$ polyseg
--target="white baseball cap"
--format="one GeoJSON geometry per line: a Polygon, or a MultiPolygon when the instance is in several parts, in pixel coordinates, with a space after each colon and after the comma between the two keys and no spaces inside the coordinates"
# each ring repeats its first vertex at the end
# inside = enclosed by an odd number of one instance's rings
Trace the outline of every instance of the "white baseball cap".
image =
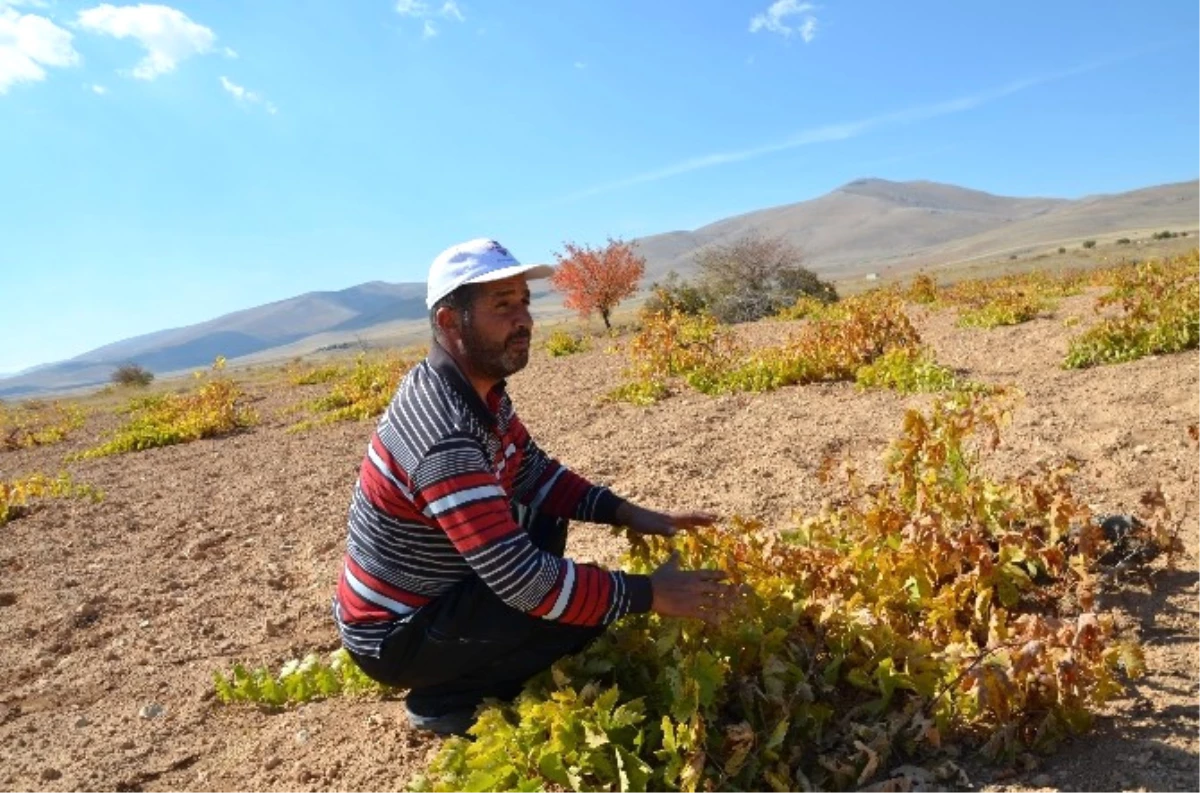
{"type": "Polygon", "coordinates": [[[553,275],[554,267],[544,264],[521,264],[506,248],[496,241],[488,238],[480,238],[454,245],[440,253],[434,260],[430,268],[427,283],[427,308],[431,308],[441,299],[463,284],[495,281],[523,274],[528,278],[545,278],[553,275]]]}

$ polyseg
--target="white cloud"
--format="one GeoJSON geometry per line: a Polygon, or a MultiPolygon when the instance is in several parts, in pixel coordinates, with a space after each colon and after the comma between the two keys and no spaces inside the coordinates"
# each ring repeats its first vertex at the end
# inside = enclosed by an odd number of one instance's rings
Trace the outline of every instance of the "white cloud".
{"type": "Polygon", "coordinates": [[[817,27],[817,21],[815,17],[810,16],[805,18],[800,28],[800,34],[806,43],[811,42],[815,36],[817,27]]]}
{"type": "Polygon", "coordinates": [[[262,105],[269,114],[275,115],[278,111],[277,106],[259,94],[233,82],[225,76],[220,76],[219,80],[223,88],[240,103],[251,105],[262,105]]]}
{"type": "Polygon", "coordinates": [[[818,21],[812,13],[816,8],[815,4],[793,0],[777,0],[762,13],[756,15],[751,19],[749,29],[752,33],[765,30],[789,38],[796,33],[807,43],[812,41],[816,34],[818,21]],[[800,17],[797,23],[789,22],[792,17],[800,17]]]}
{"type": "Polygon", "coordinates": [[[452,20],[460,23],[464,22],[466,18],[455,0],[445,0],[440,7],[436,8],[423,0],[397,0],[395,9],[398,14],[423,21],[422,30],[422,38],[432,38],[438,36],[439,30],[435,20],[452,20]]]}
{"type": "Polygon", "coordinates": [[[1062,71],[1025,79],[974,94],[931,104],[917,106],[852,121],[809,128],[783,140],[742,149],[703,155],[611,182],[594,186],[562,198],[557,203],[568,203],[595,195],[653,182],[679,175],[716,166],[755,159],[766,155],[820,143],[839,141],[857,137],[876,128],[902,125],[967,111],[1029,88],[1094,70],[1105,65],[1110,61],[1097,61],[1062,71]]]}
{"type": "Polygon", "coordinates": [[[574,68],[578,70],[583,70],[587,68],[587,63],[580,61],[574,61],[574,68]]]}
{"type": "Polygon", "coordinates": [[[91,84],[89,87],[92,92],[98,95],[105,95],[108,91],[108,87],[98,84],[91,84]]]}
{"type": "Polygon", "coordinates": [[[107,3],[81,11],[76,19],[80,27],[91,32],[109,35],[120,39],[133,38],[148,52],[132,71],[132,76],[138,79],[150,80],[173,71],[180,62],[194,56],[211,52],[217,37],[211,29],[192,20],[183,12],[169,6],[150,4],[117,7],[107,3]]]}
{"type": "Polygon", "coordinates": [[[0,2],[0,94],[5,94],[11,86],[21,82],[37,82],[45,79],[47,67],[63,67],[77,65],[80,61],[80,56],[73,46],[71,33],[59,27],[49,19],[40,15],[21,13],[7,3],[0,2]]]}
{"type": "Polygon", "coordinates": [[[223,48],[223,55],[227,58],[231,59],[235,59],[239,58],[239,54],[232,48],[227,46],[223,48]]]}

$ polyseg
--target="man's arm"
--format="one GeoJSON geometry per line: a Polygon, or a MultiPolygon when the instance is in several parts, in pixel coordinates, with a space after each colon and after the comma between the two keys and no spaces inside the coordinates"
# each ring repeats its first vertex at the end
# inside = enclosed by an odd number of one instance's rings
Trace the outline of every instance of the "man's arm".
{"type": "Polygon", "coordinates": [[[554,556],[534,546],[527,534],[513,519],[506,495],[487,464],[485,452],[473,438],[453,435],[435,445],[413,474],[415,505],[444,531],[451,542],[485,584],[506,604],[529,615],[576,625],[606,625],[627,614],[650,611],[653,599],[650,578],[602,568],[554,556]]]}
{"type": "Polygon", "coordinates": [[[590,482],[544,452],[535,442],[519,419],[514,414],[512,429],[514,441],[522,450],[522,461],[514,480],[513,496],[520,503],[554,517],[618,526],[617,512],[623,501],[607,488],[590,482]]]}

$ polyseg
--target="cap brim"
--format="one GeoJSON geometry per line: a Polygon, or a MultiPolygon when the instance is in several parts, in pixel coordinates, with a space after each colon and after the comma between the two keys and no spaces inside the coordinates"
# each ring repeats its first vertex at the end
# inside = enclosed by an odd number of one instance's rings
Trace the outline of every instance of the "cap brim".
{"type": "Polygon", "coordinates": [[[463,282],[466,283],[481,283],[497,281],[523,274],[527,279],[535,279],[548,278],[554,274],[554,266],[543,264],[521,264],[495,270],[463,282]]]}

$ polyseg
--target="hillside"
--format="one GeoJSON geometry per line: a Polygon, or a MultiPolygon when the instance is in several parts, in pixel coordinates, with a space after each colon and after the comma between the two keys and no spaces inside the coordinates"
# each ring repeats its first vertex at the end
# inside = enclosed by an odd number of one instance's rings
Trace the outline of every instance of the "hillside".
{"type": "MultiPolygon", "coordinates": [[[[345,551],[346,511],[373,421],[344,422],[292,433],[296,406],[329,392],[329,384],[295,387],[279,372],[244,383],[261,423],[242,433],[113,457],[67,462],[68,456],[93,447],[124,420],[115,398],[89,398],[87,423],[61,444],[0,452],[0,480],[65,469],[106,494],[102,501],[48,499],[3,526],[0,638],[6,648],[6,674],[0,681],[0,746],[0,777],[9,789],[401,790],[426,767],[437,741],[410,728],[398,698],[341,697],[278,710],[214,700],[212,675],[240,664],[278,669],[286,660],[339,646],[329,606],[345,551]]],[[[971,783],[946,782],[941,789],[1008,790],[1192,790],[1197,770],[1197,453],[1192,437],[1198,412],[1196,351],[1083,370],[1061,369],[1070,336],[1098,322],[1094,291],[1065,299],[1057,309],[1022,325],[986,330],[958,327],[954,313],[911,309],[916,328],[940,361],[968,379],[1021,389],[999,446],[983,457],[989,473],[1006,478],[1029,474],[1040,463],[1074,465],[1069,488],[1101,515],[1138,512],[1145,492],[1160,486],[1186,545],[1172,570],[1163,558],[1099,585],[1098,610],[1115,612],[1118,630],[1137,637],[1145,649],[1147,674],[1102,711],[1091,734],[1069,739],[1050,755],[1020,753],[1021,762],[987,764],[970,744],[954,744],[971,783]]],[[[689,388],[649,408],[601,401],[629,364],[629,335],[561,359],[535,348],[528,368],[510,379],[514,404],[539,445],[582,475],[652,509],[712,511],[726,527],[734,515],[756,518],[777,531],[850,498],[845,472],[852,464],[869,494],[882,479],[881,460],[910,408],[927,410],[934,398],[830,382],[712,398],[689,388]]],[[[573,524],[567,551],[574,558],[616,566],[628,544],[603,527],[573,524]]],[[[750,349],[777,343],[800,324],[765,320],[735,329],[750,349]]],[[[882,772],[910,760],[892,755],[882,772]]]]}
{"type": "Polygon", "coordinates": [[[692,257],[706,246],[725,243],[750,232],[783,237],[804,251],[808,265],[822,275],[836,280],[895,269],[955,263],[963,260],[1073,242],[1091,236],[1167,228],[1195,228],[1200,210],[1197,181],[1158,186],[1122,194],[1086,197],[1078,200],[1003,197],[950,185],[922,181],[899,183],[876,179],[856,180],[818,199],[757,211],[720,221],[689,232],[669,232],[636,241],[648,262],[648,278],[660,277],[671,269],[685,275],[693,270],[692,257]]]}
{"type": "MultiPolygon", "coordinates": [[[[760,210],[721,220],[692,231],[673,231],[633,240],[647,262],[646,286],[673,270],[685,276],[694,272],[694,255],[707,246],[729,242],[747,233],[784,237],[802,249],[807,265],[829,280],[845,280],[876,272],[892,276],[919,267],[946,266],[979,259],[1043,251],[1091,237],[1121,234],[1146,236],[1157,229],[1196,229],[1200,208],[1197,181],[1158,186],[1120,194],[1085,197],[1078,200],[1004,197],[962,187],[925,181],[897,182],[861,178],[813,200],[760,210]]],[[[375,343],[408,343],[425,333],[424,284],[373,282],[334,292],[314,292],[221,316],[203,323],[148,334],[102,346],[70,360],[46,365],[0,380],[0,399],[105,384],[115,366],[132,360],[161,375],[206,366],[219,354],[233,361],[260,362],[307,354],[326,348],[375,343]]],[[[543,286],[534,291],[534,305],[541,317],[563,314],[559,297],[543,286]]]]}

